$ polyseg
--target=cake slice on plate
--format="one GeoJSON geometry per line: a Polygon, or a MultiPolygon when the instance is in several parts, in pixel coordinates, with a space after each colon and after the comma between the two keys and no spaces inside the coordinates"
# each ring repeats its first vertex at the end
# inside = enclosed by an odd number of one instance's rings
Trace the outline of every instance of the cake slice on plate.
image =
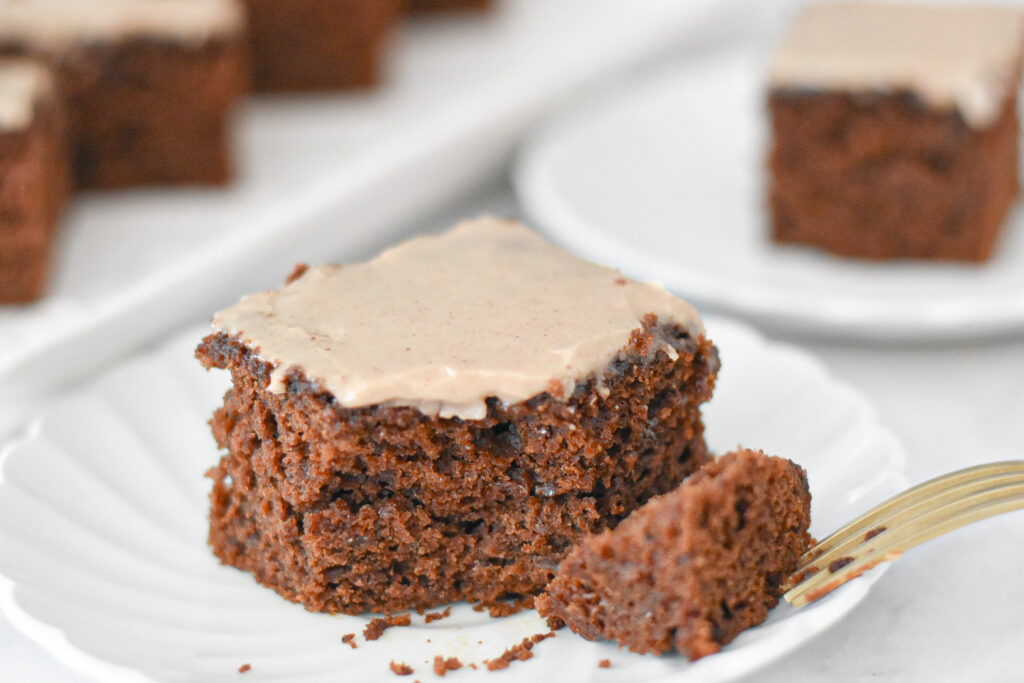
{"type": "Polygon", "coordinates": [[[210,544],[221,561],[253,573],[257,580],[312,610],[353,613],[423,609],[458,600],[485,603],[497,613],[529,605],[547,583],[565,552],[587,533],[611,527],[652,496],[671,490],[708,458],[699,408],[711,395],[719,359],[694,309],[657,286],[636,282],[556,248],[520,224],[486,217],[463,223],[444,234],[418,237],[359,264],[299,269],[282,289],[249,296],[213,317],[214,332],[196,350],[203,365],[231,370],[233,385],[211,423],[224,455],[212,472],[210,544]]]}
{"type": "Polygon", "coordinates": [[[803,11],[779,46],[770,66],[769,99],[773,144],[770,159],[770,205],[774,240],[820,247],[838,255],[874,259],[908,258],[983,261],[989,257],[1018,194],[1018,128],[1017,99],[1024,42],[1024,13],[1011,7],[902,5],[867,2],[814,3],[803,11]]]}

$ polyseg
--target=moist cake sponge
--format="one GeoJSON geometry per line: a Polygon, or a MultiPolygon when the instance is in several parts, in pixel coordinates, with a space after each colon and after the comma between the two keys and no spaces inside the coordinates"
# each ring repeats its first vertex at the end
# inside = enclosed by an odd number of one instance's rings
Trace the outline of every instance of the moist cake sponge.
{"type": "Polygon", "coordinates": [[[804,471],[789,461],[748,450],[737,450],[703,466],[674,491],[645,503],[613,530],[587,537],[566,556],[556,577],[537,600],[537,607],[553,627],[563,623],[587,639],[609,638],[637,653],[663,653],[674,649],[692,660],[714,653],[748,627],[761,623],[781,596],[783,580],[794,570],[801,554],[809,548],[810,496],[804,471]]]}
{"type": "Polygon", "coordinates": [[[363,264],[303,270],[281,290],[248,297],[215,317],[214,330],[196,352],[204,366],[229,369],[234,383],[210,424],[224,455],[211,474],[210,544],[218,557],[311,610],[352,613],[423,609],[465,598],[501,609],[526,605],[547,584],[564,553],[585,534],[612,526],[649,498],[672,489],[707,459],[699,406],[710,398],[718,366],[717,354],[692,308],[659,288],[627,280],[616,271],[590,264],[553,247],[519,224],[484,218],[467,222],[442,235],[416,238],[363,264]]]}

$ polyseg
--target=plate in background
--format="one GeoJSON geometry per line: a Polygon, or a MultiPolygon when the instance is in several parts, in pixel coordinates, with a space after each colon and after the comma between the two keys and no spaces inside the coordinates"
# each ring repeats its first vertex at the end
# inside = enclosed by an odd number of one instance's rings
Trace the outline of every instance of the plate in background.
{"type": "MultiPolygon", "coordinates": [[[[339,672],[359,681],[395,681],[388,664],[393,659],[411,664],[420,680],[433,680],[430,663],[436,654],[458,657],[465,664],[497,656],[526,636],[547,630],[533,610],[496,620],[458,603],[449,619],[389,630],[383,638],[352,649],[340,641],[343,633],[361,633],[366,617],[314,615],[257,585],[248,574],[220,565],[205,545],[208,483],[202,475],[219,457],[206,422],[226,387],[226,372],[206,373],[192,355],[206,328],[189,329],[157,351],[126,360],[81,391],[53,399],[22,439],[6,449],[0,475],[0,607],[17,627],[75,670],[106,681],[237,682],[240,665],[251,664],[244,681],[337,682],[339,672]]],[[[740,443],[789,457],[806,467],[813,495],[812,533],[819,537],[905,486],[902,449],[861,395],[830,377],[817,360],[794,348],[770,343],[744,325],[724,319],[709,319],[706,326],[724,361],[714,398],[704,411],[710,447],[722,453],[740,443]]],[[[764,625],[744,633],[720,653],[689,665],[681,656],[640,656],[621,651],[611,643],[586,641],[565,630],[534,648],[535,657],[498,674],[468,668],[453,674],[460,681],[588,681],[717,681],[740,676],[784,655],[847,614],[867,594],[883,566],[809,607],[797,610],[782,604],[764,625]],[[613,663],[608,670],[596,666],[605,657],[613,663]]]]}
{"type": "Polygon", "coordinates": [[[702,306],[743,315],[769,328],[863,339],[922,340],[977,337],[1024,329],[1024,211],[1012,214],[992,261],[982,265],[905,262],[875,263],[837,258],[805,247],[778,246],[770,242],[764,196],[767,127],[763,76],[767,58],[765,51],[716,52],[674,64],[643,80],[574,107],[551,120],[522,150],[514,178],[523,209],[550,237],[595,261],[614,265],[634,276],[655,280],[702,306]]]}

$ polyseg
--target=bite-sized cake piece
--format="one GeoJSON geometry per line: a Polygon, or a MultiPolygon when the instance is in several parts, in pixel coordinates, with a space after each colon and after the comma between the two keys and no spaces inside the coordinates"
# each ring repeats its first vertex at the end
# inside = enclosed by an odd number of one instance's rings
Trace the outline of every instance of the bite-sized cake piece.
{"type": "Polygon", "coordinates": [[[230,111],[247,86],[243,8],[233,0],[23,0],[0,3],[0,54],[32,55],[52,65],[67,107],[74,174],[78,186],[109,188],[134,185],[195,183],[214,184],[227,182],[232,170],[229,128],[230,111]]]}
{"type": "Polygon", "coordinates": [[[229,368],[234,383],[212,421],[214,436],[226,453],[213,471],[210,543],[221,561],[252,572],[259,581],[312,610],[353,613],[426,608],[462,599],[482,602],[501,610],[528,605],[549,580],[565,551],[586,533],[612,526],[651,496],[668,491],[707,459],[699,406],[710,397],[719,362],[693,308],[658,287],[627,280],[616,271],[586,262],[550,245],[520,224],[480,217],[438,236],[417,237],[362,264],[299,269],[283,289],[250,296],[214,316],[214,332],[201,343],[196,354],[206,367],[229,368]]]}
{"type": "Polygon", "coordinates": [[[68,194],[69,186],[68,164],[63,113],[51,73],[42,65],[24,60],[1,60],[0,65],[0,303],[23,303],[39,298],[45,285],[53,236],[68,194]]]}
{"type": "Polygon", "coordinates": [[[385,50],[401,13],[403,0],[245,0],[248,7],[253,57],[254,88],[261,91],[325,91],[369,87],[378,83],[383,66],[385,50]]]}
{"type": "Polygon", "coordinates": [[[693,660],[719,651],[742,631],[763,621],[782,593],[782,582],[795,570],[798,558],[809,548],[810,496],[804,470],[790,461],[755,451],[740,449],[706,464],[674,491],[647,502],[613,530],[588,537],[570,551],[544,594],[536,599],[538,609],[554,628],[563,623],[587,639],[611,639],[637,653],[662,653],[675,650],[693,660]]]}
{"type": "Polygon", "coordinates": [[[494,4],[492,0],[404,0],[409,10],[416,13],[442,11],[442,12],[453,11],[473,10],[476,11],[490,9],[494,4]]]}
{"type": "Polygon", "coordinates": [[[804,10],[778,48],[771,65],[769,102],[774,140],[770,160],[770,203],[775,241],[814,245],[839,255],[875,259],[909,258],[984,261],[989,257],[1018,193],[1018,129],[1017,98],[1024,34],[1021,11],[1007,7],[895,5],[866,2],[813,4],[804,10]]]}

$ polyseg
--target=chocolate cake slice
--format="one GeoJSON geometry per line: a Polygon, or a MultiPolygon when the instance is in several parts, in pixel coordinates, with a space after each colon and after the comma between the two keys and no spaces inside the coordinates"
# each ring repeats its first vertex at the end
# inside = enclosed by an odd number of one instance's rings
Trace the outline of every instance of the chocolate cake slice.
{"type": "Polygon", "coordinates": [[[707,459],[699,406],[710,397],[718,366],[717,354],[692,307],[656,286],[635,282],[557,249],[518,223],[481,217],[440,235],[415,238],[365,263],[298,270],[281,290],[252,295],[214,316],[214,330],[196,352],[204,366],[230,369],[233,384],[210,424],[224,454],[212,475],[210,544],[221,561],[253,573],[260,582],[312,610],[353,613],[423,609],[462,599],[491,605],[496,612],[528,605],[550,579],[564,553],[587,533],[611,527],[652,496],[669,491],[707,459]]]}
{"type": "Polygon", "coordinates": [[[216,184],[227,182],[232,172],[229,127],[230,113],[247,86],[244,10],[235,0],[24,0],[0,3],[0,54],[32,56],[51,65],[67,107],[74,175],[78,186],[108,188],[136,185],[197,183],[216,184]]]}
{"type": "Polygon", "coordinates": [[[37,299],[45,288],[54,233],[68,195],[70,181],[66,146],[64,113],[50,72],[40,64],[24,60],[1,60],[0,65],[0,303],[24,303],[37,299]]]}
{"type": "Polygon", "coordinates": [[[870,2],[840,2],[813,4],[803,11],[779,46],[770,66],[768,103],[774,140],[769,162],[772,235],[777,242],[816,246],[838,255],[871,259],[937,259],[981,262],[989,258],[1018,194],[1018,123],[1017,98],[1024,41],[1024,13],[1010,7],[901,5],[870,2]]]}
{"type": "Polygon", "coordinates": [[[674,491],[647,502],[613,530],[587,537],[566,556],[555,578],[536,602],[538,609],[554,628],[563,623],[587,639],[609,638],[637,653],[662,653],[675,650],[693,660],[719,651],[742,631],[763,621],[782,593],[782,581],[796,568],[798,558],[809,548],[810,496],[804,471],[790,461],[749,450],[737,450],[703,466],[674,491]]]}

